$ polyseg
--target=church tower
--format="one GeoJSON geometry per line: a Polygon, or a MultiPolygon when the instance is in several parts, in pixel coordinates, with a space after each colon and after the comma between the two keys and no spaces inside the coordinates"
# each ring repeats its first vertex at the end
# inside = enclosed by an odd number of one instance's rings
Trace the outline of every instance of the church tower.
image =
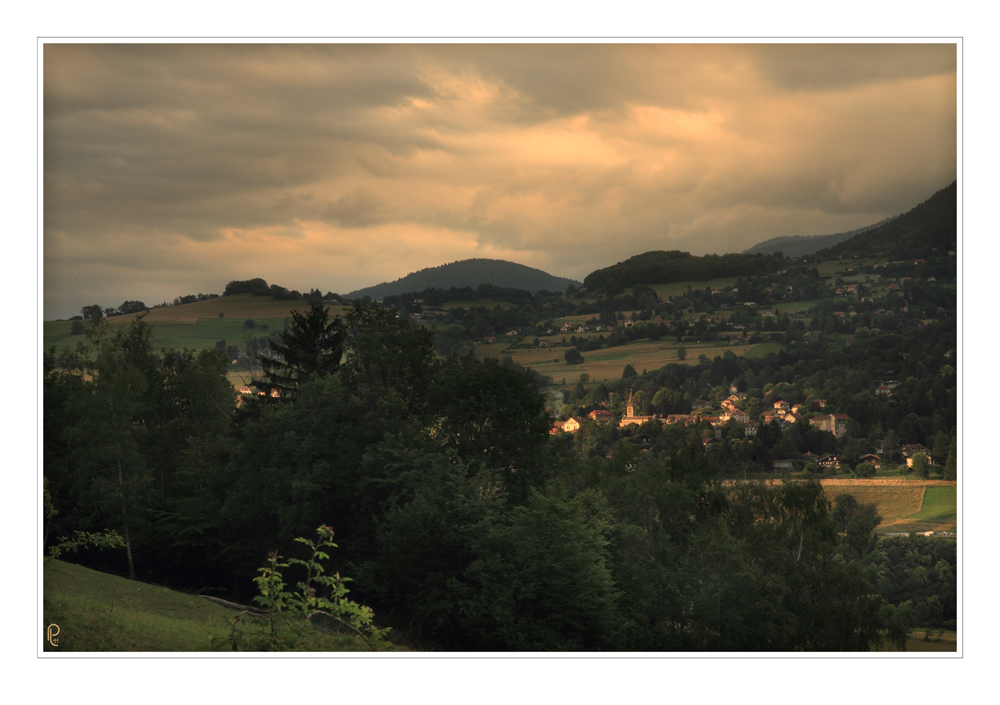
{"type": "Polygon", "coordinates": [[[626,417],[628,418],[634,416],[634,407],[633,396],[630,388],[626,409],[626,417]]]}

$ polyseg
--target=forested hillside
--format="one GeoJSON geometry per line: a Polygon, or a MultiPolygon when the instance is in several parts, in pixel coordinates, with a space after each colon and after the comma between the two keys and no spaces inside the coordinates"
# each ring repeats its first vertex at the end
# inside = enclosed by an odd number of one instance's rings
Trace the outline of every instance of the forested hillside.
{"type": "Polygon", "coordinates": [[[346,295],[348,299],[357,300],[367,296],[372,300],[381,300],[389,296],[433,288],[442,289],[469,287],[474,289],[483,283],[504,288],[527,290],[532,293],[544,290],[562,292],[570,285],[579,286],[579,282],[566,278],[556,277],[540,270],[508,261],[485,259],[469,259],[420,270],[395,281],[353,291],[346,295]]]}
{"type": "Polygon", "coordinates": [[[706,281],[713,278],[757,275],[780,270],[785,266],[784,258],[775,256],[734,254],[694,256],[689,253],[677,251],[652,251],[632,257],[613,266],[597,270],[586,277],[584,283],[588,290],[613,296],[622,292],[625,288],[641,284],[647,285],[686,281],[706,281]]]}
{"type": "Polygon", "coordinates": [[[890,261],[899,260],[911,260],[915,257],[929,257],[935,252],[939,255],[956,250],[957,232],[957,181],[952,183],[895,220],[816,253],[819,258],[870,257],[883,258],[890,261]]]}

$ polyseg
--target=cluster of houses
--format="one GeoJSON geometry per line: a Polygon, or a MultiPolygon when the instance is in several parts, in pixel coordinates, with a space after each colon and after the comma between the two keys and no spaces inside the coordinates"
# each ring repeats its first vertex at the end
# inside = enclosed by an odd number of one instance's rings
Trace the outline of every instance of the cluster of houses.
{"type": "MultiPolygon", "coordinates": [[[[846,435],[849,415],[842,413],[816,414],[828,404],[826,399],[812,400],[808,406],[779,399],[771,402],[771,408],[761,414],[759,423],[738,407],[740,402],[746,399],[746,394],[737,393],[735,387],[730,388],[732,394],[720,404],[722,412],[716,416],[708,416],[703,413],[638,416],[635,412],[635,400],[631,389],[626,404],[625,415],[617,421],[618,428],[623,428],[656,420],[666,424],[696,424],[707,420],[715,429],[715,437],[702,440],[706,446],[714,440],[720,440],[725,426],[735,419],[742,424],[747,437],[755,436],[761,424],[768,424],[775,420],[783,430],[811,414],[807,420],[810,425],[839,437],[846,435]]],[[[565,421],[556,421],[550,430],[551,434],[576,433],[588,419],[600,424],[614,423],[616,416],[606,409],[595,409],[584,417],[572,417],[565,421]]],[[[806,452],[802,458],[824,470],[839,469],[842,460],[834,453],[821,456],[806,452]]],[[[914,457],[921,452],[932,462],[931,450],[920,444],[906,444],[900,449],[908,467],[912,467],[914,457]]],[[[899,381],[885,378],[876,390],[877,394],[890,395],[899,381]]],[[[858,458],[858,464],[868,464],[877,469],[883,464],[879,455],[867,454],[858,458]]],[[[788,459],[773,460],[774,470],[791,470],[794,463],[788,459]]],[[[694,406],[707,407],[709,402],[697,399],[694,406]]]]}
{"type": "MultiPolygon", "coordinates": [[[[816,463],[818,467],[824,470],[840,469],[841,459],[835,454],[829,454],[821,456],[808,452],[802,455],[805,460],[816,463]]],[[[908,467],[912,467],[914,456],[922,452],[927,456],[928,462],[932,462],[931,450],[920,444],[907,444],[902,447],[902,454],[908,467]]],[[[858,457],[858,465],[868,464],[877,469],[883,465],[880,456],[869,453],[858,457]]],[[[773,464],[774,470],[792,470],[793,461],[789,460],[774,460],[773,464]]]]}
{"type": "MultiPolygon", "coordinates": [[[[626,405],[625,415],[616,422],[620,429],[632,425],[641,425],[649,421],[656,420],[666,424],[696,424],[707,420],[715,429],[715,438],[704,439],[704,445],[720,439],[724,428],[732,419],[742,423],[747,437],[755,436],[761,423],[769,423],[776,419],[783,429],[801,419],[806,411],[801,404],[792,404],[780,399],[772,402],[773,409],[763,413],[758,424],[736,405],[747,395],[734,393],[721,402],[722,413],[717,416],[707,416],[699,414],[636,415],[634,394],[630,390],[626,405]]],[[[588,419],[600,424],[615,423],[615,415],[606,409],[595,409],[584,417],[572,417],[564,421],[555,421],[550,431],[551,434],[576,433],[588,419]]],[[[848,415],[841,413],[832,413],[812,416],[808,420],[811,425],[840,437],[847,432],[848,415]]],[[[833,453],[820,456],[807,452],[802,456],[806,461],[814,463],[823,470],[839,469],[841,462],[839,456],[833,453]]],[[[913,457],[922,452],[932,462],[931,450],[920,444],[906,444],[900,449],[908,467],[913,465],[913,457]]],[[[876,469],[882,466],[880,455],[866,454],[857,459],[859,464],[870,464],[876,469]]],[[[792,470],[793,460],[780,459],[772,462],[775,470],[792,470]]],[[[810,411],[821,408],[826,405],[826,400],[821,399],[811,402],[810,411]]]]}
{"type": "MultiPolygon", "coordinates": [[[[619,318],[614,325],[606,324],[587,325],[578,323],[566,322],[558,331],[563,334],[572,333],[589,333],[612,332],[618,327],[626,328],[630,328],[641,322],[630,319],[623,318],[619,318]]],[[[647,323],[662,325],[668,329],[672,329],[673,325],[672,321],[665,320],[658,316],[646,322],[647,323]]]]}
{"type": "MultiPolygon", "coordinates": [[[[738,407],[738,403],[746,398],[745,394],[735,392],[721,402],[722,413],[717,416],[706,416],[698,414],[642,415],[636,415],[634,397],[631,389],[626,404],[626,414],[617,422],[620,429],[632,425],[641,425],[649,421],[657,420],[667,424],[694,424],[707,420],[716,430],[716,438],[721,438],[722,430],[729,422],[735,420],[743,425],[745,436],[752,437],[756,435],[760,425],[738,407]]],[[[760,423],[767,424],[776,419],[783,430],[803,418],[801,404],[792,404],[780,399],[772,402],[773,409],[762,413],[760,423]]],[[[577,432],[587,418],[599,423],[608,423],[614,421],[614,415],[606,409],[598,409],[590,412],[586,417],[572,417],[565,421],[556,421],[551,430],[552,434],[577,432]]],[[[846,433],[846,425],[849,418],[846,414],[835,413],[811,417],[809,421],[811,425],[830,432],[839,437],[846,433]]],[[[812,401],[812,409],[825,407],[826,399],[812,401]]]]}

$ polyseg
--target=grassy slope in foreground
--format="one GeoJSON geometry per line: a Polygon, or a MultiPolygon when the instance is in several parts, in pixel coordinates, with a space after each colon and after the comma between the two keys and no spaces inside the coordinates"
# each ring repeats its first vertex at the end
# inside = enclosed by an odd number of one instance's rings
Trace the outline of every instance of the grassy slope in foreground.
{"type": "MultiPolygon", "coordinates": [[[[148,584],[121,578],[55,559],[45,559],[43,597],[43,620],[46,627],[53,623],[59,625],[58,647],[43,641],[45,652],[169,652],[230,651],[229,637],[236,612],[199,597],[148,584]]],[[[300,640],[297,651],[338,652],[370,651],[365,643],[356,637],[312,631],[300,640]]],[[[386,650],[400,650],[393,645],[386,650]]]]}

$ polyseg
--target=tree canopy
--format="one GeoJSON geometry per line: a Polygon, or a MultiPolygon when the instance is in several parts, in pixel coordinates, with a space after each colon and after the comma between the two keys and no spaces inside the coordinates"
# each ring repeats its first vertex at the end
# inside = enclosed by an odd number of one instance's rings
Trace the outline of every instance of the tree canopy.
{"type": "MultiPolygon", "coordinates": [[[[116,328],[101,320],[87,332],[89,347],[45,358],[45,479],[57,513],[46,517],[46,542],[77,529],[119,531],[126,555],[80,554],[84,563],[192,590],[212,585],[236,603],[253,593],[257,569],[266,554],[287,551],[317,526],[338,526],[338,557],[355,577],[351,595],[372,606],[383,623],[422,647],[447,650],[786,651],[860,651],[905,638],[917,608],[906,605],[905,581],[927,577],[936,588],[920,591],[919,615],[944,624],[953,618],[954,565],[945,553],[929,568],[876,542],[877,512],[839,496],[832,510],[818,481],[727,481],[725,452],[762,466],[779,443],[795,449],[830,440],[804,425],[784,432],[774,423],[746,440],[737,425],[726,430],[725,451],[705,451],[702,435],[714,435],[711,426],[645,424],[634,437],[587,420],[577,435],[552,436],[544,398],[529,374],[500,360],[436,356],[429,331],[375,304],[358,304],[334,319],[320,304],[294,314],[265,357],[258,390],[278,390],[282,404],[236,403],[223,351],[151,351],[149,326],[142,316],[116,328]]],[[[615,382],[632,385],[642,405],[681,405],[691,375],[727,384],[743,372],[739,361],[721,357],[693,369],[673,364],[656,392],[644,374],[615,382]]]]}

